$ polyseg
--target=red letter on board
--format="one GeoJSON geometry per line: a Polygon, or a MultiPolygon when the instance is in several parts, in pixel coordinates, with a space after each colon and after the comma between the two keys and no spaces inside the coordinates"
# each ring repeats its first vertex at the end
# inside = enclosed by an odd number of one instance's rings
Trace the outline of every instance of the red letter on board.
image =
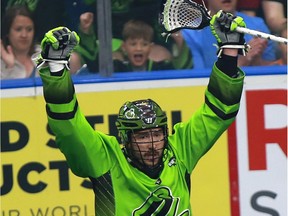
{"type": "MultiPolygon", "coordinates": [[[[283,128],[265,128],[265,120],[264,105],[271,105],[276,104],[287,105],[287,90],[251,90],[246,92],[247,106],[247,118],[248,138],[249,170],[263,170],[267,169],[267,164],[266,145],[269,143],[277,143],[287,157],[287,126],[283,128]]],[[[279,113],[275,113],[275,116],[280,114],[279,113]]]]}

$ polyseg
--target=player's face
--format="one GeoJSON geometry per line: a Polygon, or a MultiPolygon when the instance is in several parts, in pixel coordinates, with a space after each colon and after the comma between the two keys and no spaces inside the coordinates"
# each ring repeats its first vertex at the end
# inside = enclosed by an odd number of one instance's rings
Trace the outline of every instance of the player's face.
{"type": "Polygon", "coordinates": [[[27,52],[29,51],[33,41],[34,33],[34,25],[32,20],[28,17],[20,15],[19,15],[17,16],[16,16],[11,26],[11,28],[9,32],[9,40],[14,52],[27,52]]]}
{"type": "Polygon", "coordinates": [[[163,129],[161,128],[154,128],[152,129],[147,129],[139,131],[133,133],[131,137],[131,148],[135,157],[141,162],[150,167],[157,165],[161,158],[163,153],[165,142],[163,129]]]}
{"type": "Polygon", "coordinates": [[[152,43],[149,41],[145,40],[142,38],[128,38],[127,40],[123,42],[122,47],[122,48],[127,54],[129,60],[132,66],[136,67],[140,67],[144,66],[147,62],[149,54],[151,49],[152,43]]]}

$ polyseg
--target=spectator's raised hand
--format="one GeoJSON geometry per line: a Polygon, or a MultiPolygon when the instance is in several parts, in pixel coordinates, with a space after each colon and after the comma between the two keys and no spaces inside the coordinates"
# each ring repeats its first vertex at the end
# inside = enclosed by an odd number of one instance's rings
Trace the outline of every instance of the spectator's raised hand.
{"type": "Polygon", "coordinates": [[[240,57],[239,61],[239,65],[242,66],[257,65],[261,65],[262,57],[263,53],[266,48],[268,44],[268,42],[266,39],[260,38],[253,38],[247,43],[250,45],[250,49],[246,56],[240,57]]]}
{"type": "Polygon", "coordinates": [[[80,30],[84,33],[88,34],[90,33],[94,18],[94,14],[90,12],[86,12],[80,15],[80,30]]]}
{"type": "Polygon", "coordinates": [[[1,58],[5,63],[7,68],[12,68],[14,66],[15,62],[15,58],[12,47],[10,46],[12,45],[8,45],[6,49],[5,48],[2,42],[2,40],[0,40],[1,46],[1,52],[0,54],[1,58]]]}
{"type": "Polygon", "coordinates": [[[248,54],[249,56],[253,58],[258,57],[259,57],[263,54],[264,50],[267,46],[268,42],[266,39],[258,38],[253,38],[253,39],[248,42],[248,43],[251,47],[251,49],[249,53],[248,54]]]}

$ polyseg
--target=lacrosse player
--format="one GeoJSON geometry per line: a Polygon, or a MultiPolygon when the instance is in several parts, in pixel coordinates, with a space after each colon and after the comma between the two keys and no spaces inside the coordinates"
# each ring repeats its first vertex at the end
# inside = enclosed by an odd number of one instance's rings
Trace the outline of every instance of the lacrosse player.
{"type": "Polygon", "coordinates": [[[245,23],[241,17],[234,17],[221,11],[212,18],[210,23],[211,29],[219,44],[219,57],[212,69],[209,83],[205,92],[205,102],[187,121],[175,124],[172,133],[168,135],[167,118],[165,113],[156,102],[151,99],[143,99],[125,103],[120,109],[116,123],[123,146],[119,144],[116,138],[94,130],[86,120],[84,115],[80,110],[75,91],[67,65],[71,52],[79,42],[77,34],[64,27],[58,27],[47,32],[41,43],[42,52],[38,60],[38,65],[43,83],[43,88],[49,125],[55,134],[58,147],[65,156],[69,166],[75,175],[90,178],[95,194],[95,212],[96,216],[108,215],[192,215],[192,209],[190,201],[190,180],[191,174],[200,158],[209,150],[220,136],[234,120],[238,111],[243,86],[244,72],[237,65],[238,51],[245,49],[245,42],[242,34],[232,31],[238,26],[245,27],[245,23]]]}

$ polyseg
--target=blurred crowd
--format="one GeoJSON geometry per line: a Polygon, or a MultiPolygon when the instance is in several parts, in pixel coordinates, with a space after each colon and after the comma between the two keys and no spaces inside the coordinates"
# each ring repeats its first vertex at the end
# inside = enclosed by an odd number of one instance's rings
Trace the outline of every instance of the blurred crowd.
{"type": "MultiPolygon", "coordinates": [[[[29,78],[37,76],[36,66],[32,59],[39,53],[41,40],[47,31],[58,26],[66,26],[71,30],[77,32],[80,37],[80,43],[72,54],[70,61],[71,73],[77,75],[99,73],[99,41],[97,37],[97,0],[1,0],[1,79],[29,78]]],[[[111,0],[112,24],[112,62],[115,73],[137,71],[148,71],[182,69],[210,68],[215,61],[217,49],[215,40],[208,28],[197,30],[181,30],[172,34],[168,37],[163,37],[161,33],[166,32],[159,19],[165,0],[111,0]]],[[[281,0],[204,0],[206,7],[210,10],[212,15],[221,9],[244,18],[248,28],[287,38],[287,1],[281,0]]],[[[239,58],[239,66],[287,65],[287,45],[245,34],[245,39],[251,48],[247,55],[239,58]]],[[[195,0],[202,5],[202,0],[195,0]]]]}

